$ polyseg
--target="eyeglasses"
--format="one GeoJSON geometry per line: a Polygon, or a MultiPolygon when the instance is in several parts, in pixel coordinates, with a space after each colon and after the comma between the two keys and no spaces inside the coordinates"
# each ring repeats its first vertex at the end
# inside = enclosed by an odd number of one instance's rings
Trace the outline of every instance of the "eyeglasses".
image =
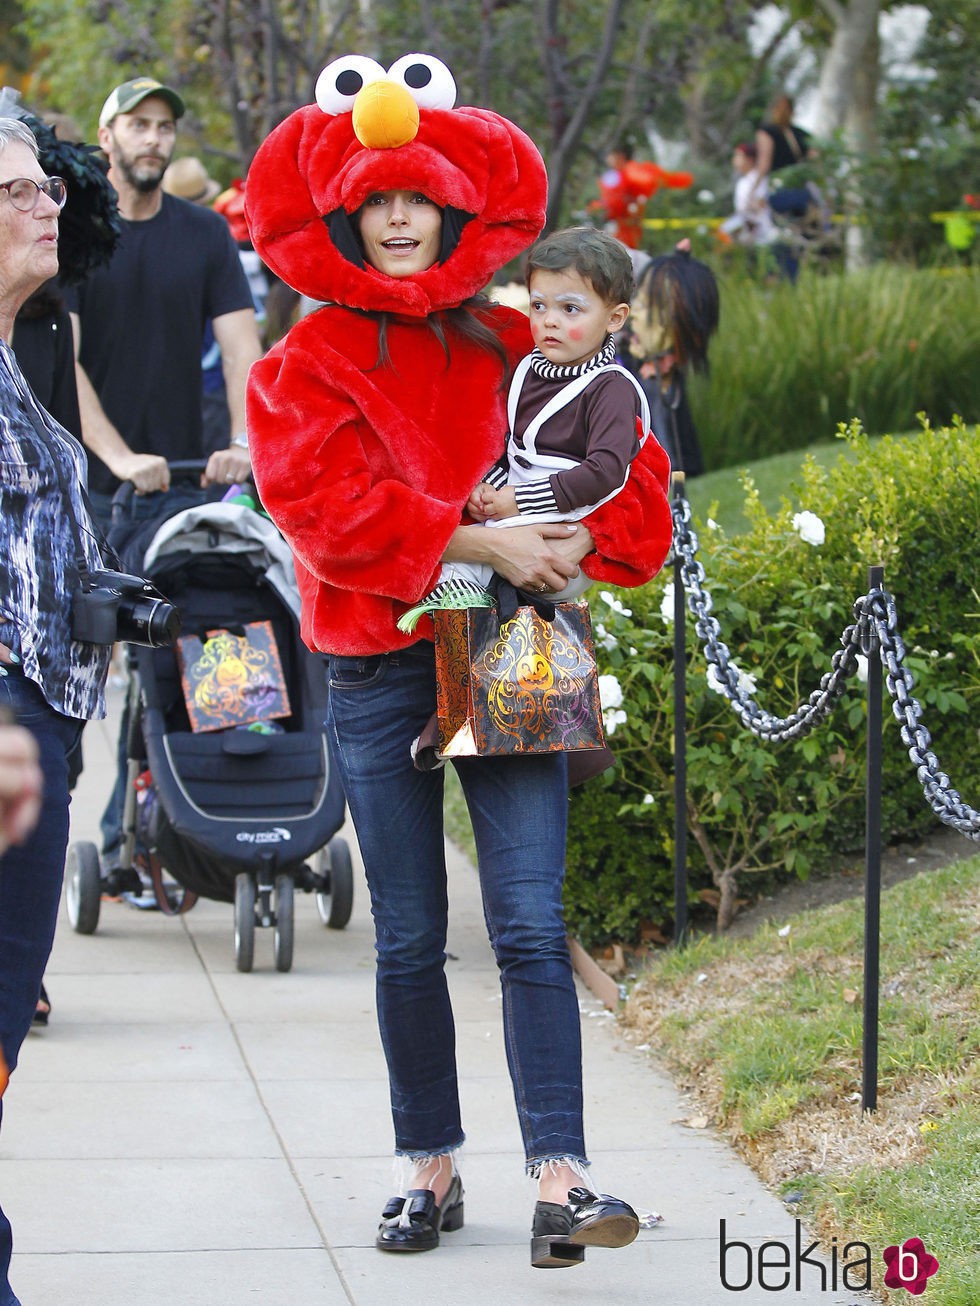
{"type": "Polygon", "coordinates": [[[67,184],[63,178],[55,176],[46,178],[41,184],[27,178],[17,178],[0,184],[0,191],[6,191],[11,204],[19,212],[30,213],[34,210],[42,193],[54,202],[60,210],[64,207],[67,195],[67,184]]]}

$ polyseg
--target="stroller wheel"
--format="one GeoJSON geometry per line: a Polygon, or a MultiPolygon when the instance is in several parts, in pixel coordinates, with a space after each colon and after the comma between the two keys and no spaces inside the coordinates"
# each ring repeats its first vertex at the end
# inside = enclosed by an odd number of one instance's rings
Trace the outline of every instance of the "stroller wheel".
{"type": "Polygon", "coordinates": [[[101,896],[101,871],[98,851],[95,845],[89,842],[80,842],[69,846],[66,863],[66,906],[69,920],[76,933],[91,935],[95,932],[99,920],[101,896]]]}
{"type": "Polygon", "coordinates": [[[317,854],[316,874],[325,886],[316,893],[317,908],[324,926],[335,929],[343,929],[348,923],[352,914],[354,887],[351,855],[347,841],[336,836],[317,854]]]}
{"type": "Polygon", "coordinates": [[[274,954],[276,971],[288,972],[292,966],[294,943],[294,885],[292,877],[287,874],[281,874],[275,878],[275,909],[274,954]]]}
{"type": "Polygon", "coordinates": [[[239,972],[249,972],[253,969],[254,951],[256,890],[255,879],[247,872],[238,872],[235,882],[235,943],[236,965],[239,972]]]}

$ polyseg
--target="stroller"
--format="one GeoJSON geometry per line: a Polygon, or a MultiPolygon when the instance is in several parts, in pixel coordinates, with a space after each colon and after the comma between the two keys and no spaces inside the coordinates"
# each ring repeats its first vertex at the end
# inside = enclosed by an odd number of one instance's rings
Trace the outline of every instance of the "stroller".
{"type": "MultiPolygon", "coordinates": [[[[348,844],[336,835],[344,820],[344,796],[331,762],[324,726],[327,684],[323,659],[306,648],[299,636],[299,598],[289,549],[271,522],[250,507],[215,501],[136,524],[132,486],[123,486],[114,501],[112,540],[126,565],[151,579],[179,609],[183,633],[204,637],[215,630],[241,631],[251,623],[270,623],[288,696],[290,716],[272,726],[193,731],[176,648],[127,645],[129,721],[121,867],[105,875],[95,844],[80,841],[69,846],[66,870],[66,902],[70,923],[77,933],[90,934],[97,929],[102,892],[119,892],[122,883],[151,882],[158,907],[170,916],[189,910],[199,896],[234,904],[235,954],[239,972],[253,969],[255,927],[273,927],[275,969],[288,972],[293,959],[295,889],[314,893],[323,925],[340,930],[349,922],[353,903],[353,871],[348,844]]],[[[200,470],[203,464],[179,463],[171,471],[200,470]]]]}

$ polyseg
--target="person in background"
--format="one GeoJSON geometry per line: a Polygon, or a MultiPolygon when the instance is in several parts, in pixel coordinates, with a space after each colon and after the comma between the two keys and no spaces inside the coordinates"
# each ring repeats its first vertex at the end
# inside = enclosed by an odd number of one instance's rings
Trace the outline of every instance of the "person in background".
{"type": "MultiPolygon", "coordinates": [[[[34,738],[43,779],[40,817],[22,842],[9,845],[0,858],[0,1053],[3,1085],[15,1068],[23,1042],[35,1014],[41,984],[52,945],[60,899],[69,825],[68,759],[86,720],[105,716],[104,689],[112,647],[77,641],[71,631],[81,563],[94,571],[102,567],[95,527],[82,492],[87,472],[82,446],[37,403],[9,345],[17,313],[28,296],[58,272],[59,217],[68,191],[63,177],[48,177],[39,163],[36,137],[25,123],[10,117],[0,119],[0,702],[34,738]]],[[[0,1210],[0,1305],[20,1306],[8,1280],[13,1236],[8,1218],[0,1210]]]]}
{"type": "Polygon", "coordinates": [[[632,144],[622,143],[609,152],[606,159],[607,168],[598,179],[600,198],[589,203],[588,208],[601,214],[616,238],[632,250],[639,250],[642,241],[647,203],[660,187],[675,189],[688,189],[693,183],[693,175],[689,172],[673,172],[665,170],[651,160],[634,161],[632,144]]]}
{"type": "MultiPolygon", "coordinates": [[[[108,178],[117,194],[123,234],[108,266],[95,270],[69,297],[78,360],[77,378],[83,437],[90,456],[90,496],[101,525],[109,531],[113,494],[123,479],[134,484],[136,517],[151,518],[201,503],[205,487],[248,480],[250,463],[245,427],[244,397],[248,368],[262,353],[251,294],[226,223],[216,213],[163,192],[162,179],[173,152],[184,103],[174,90],[149,77],[136,77],[117,86],[106,99],[99,118],[98,142],[109,162],[108,178]],[[230,419],[225,446],[207,455],[203,433],[201,345],[209,319],[221,351],[230,419]],[[207,459],[200,483],[187,481],[161,502],[159,493],[170,489],[169,462],[207,459]]],[[[116,784],[102,820],[103,855],[111,871],[115,871],[125,795],[127,711],[121,717],[116,784]]],[[[119,868],[129,890],[139,888],[128,868],[119,868]]]]}
{"type": "Polygon", "coordinates": [[[227,445],[208,456],[202,484],[231,483],[248,478],[249,460],[244,421],[244,391],[249,367],[262,353],[251,295],[226,224],[214,213],[164,193],[161,181],[174,149],[183,102],[175,91],[150,77],[137,77],[119,85],[109,94],[99,117],[98,141],[109,162],[109,179],[117,194],[123,229],[119,247],[108,266],[88,277],[69,302],[76,334],[79,397],[84,441],[90,452],[91,501],[105,524],[110,520],[112,495],[122,479],[132,481],[138,496],[169,488],[168,461],[203,458],[201,347],[205,324],[210,318],[221,351],[230,416],[227,445]]]}
{"type": "Polygon", "coordinates": [[[793,187],[775,188],[770,178],[781,171],[817,157],[817,153],[811,144],[809,133],[792,122],[794,103],[789,95],[781,92],[771,103],[766,121],[758,128],[755,135],[756,157],[755,164],[756,180],[754,184],[756,191],[761,191],[765,184],[768,190],[770,204],[775,211],[792,214],[803,214],[811,200],[807,188],[793,187]]]}
{"type": "Polygon", "coordinates": [[[649,402],[653,428],[668,451],[673,471],[683,471],[689,478],[702,474],[704,467],[700,444],[687,397],[687,371],[708,372],[708,344],[719,324],[720,306],[717,282],[709,266],[692,257],[690,240],[685,238],[678,242],[671,254],[654,257],[639,276],[630,319],[632,363],[649,402]]]}
{"type": "Polygon", "coordinates": [[[760,177],[757,168],[757,148],[754,143],[746,142],[735,146],[732,157],[732,166],[736,178],[734,187],[733,212],[718,228],[722,238],[734,239],[740,245],[751,247],[771,244],[778,237],[769,207],[768,186],[764,178],[760,177]]]}

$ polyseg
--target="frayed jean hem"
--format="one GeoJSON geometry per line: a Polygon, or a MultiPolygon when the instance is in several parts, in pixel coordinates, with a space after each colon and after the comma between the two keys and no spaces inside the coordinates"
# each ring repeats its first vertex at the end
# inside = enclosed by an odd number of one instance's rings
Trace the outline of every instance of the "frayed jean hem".
{"type": "Polygon", "coordinates": [[[584,1174],[589,1168],[590,1162],[584,1157],[571,1156],[567,1154],[560,1154],[527,1159],[525,1166],[525,1172],[526,1176],[535,1180],[540,1178],[543,1170],[549,1165],[566,1165],[575,1172],[584,1174]]]}

